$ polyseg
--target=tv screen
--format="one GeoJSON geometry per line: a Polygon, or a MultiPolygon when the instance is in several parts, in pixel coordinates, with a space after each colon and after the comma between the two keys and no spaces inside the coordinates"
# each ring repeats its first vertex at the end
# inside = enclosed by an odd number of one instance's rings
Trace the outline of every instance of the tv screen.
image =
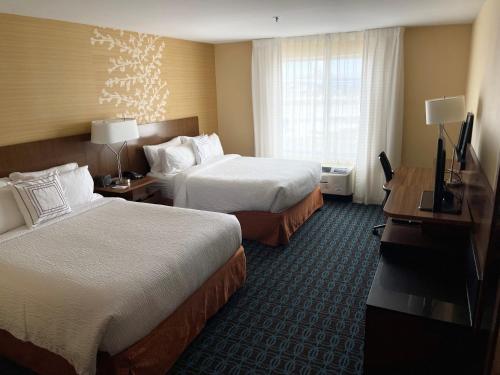
{"type": "Polygon", "coordinates": [[[443,146],[443,139],[439,138],[438,141],[437,153],[435,173],[435,182],[433,198],[433,212],[439,212],[441,211],[444,195],[445,190],[444,181],[445,163],[446,159],[446,153],[443,146]]]}
{"type": "Polygon", "coordinates": [[[470,112],[467,114],[467,118],[465,122],[465,126],[463,130],[463,138],[461,131],[461,136],[459,140],[459,144],[457,144],[458,149],[457,152],[457,157],[460,164],[460,168],[462,171],[465,167],[466,158],[467,144],[471,143],[474,119],[474,115],[470,112]]]}
{"type": "Polygon", "coordinates": [[[463,145],[465,139],[466,127],[466,121],[463,121],[461,127],[459,138],[457,144],[455,148],[455,152],[457,157],[458,162],[459,161],[462,159],[461,154],[462,145],[463,145]]]}

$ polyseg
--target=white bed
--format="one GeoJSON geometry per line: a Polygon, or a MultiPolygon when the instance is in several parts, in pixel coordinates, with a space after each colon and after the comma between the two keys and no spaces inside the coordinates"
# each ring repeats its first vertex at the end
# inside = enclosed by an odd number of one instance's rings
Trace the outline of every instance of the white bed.
{"type": "Polygon", "coordinates": [[[72,213],[39,226],[35,229],[19,228],[0,235],[0,329],[6,330],[20,340],[29,341],[67,359],[80,374],[94,374],[96,369],[96,354],[98,350],[114,354],[128,347],[147,334],[169,315],[233,255],[241,244],[241,229],[236,217],[223,214],[129,202],[119,199],[102,198],[73,209],[72,213]],[[190,228],[188,237],[185,228],[190,228]]]}
{"type": "Polygon", "coordinates": [[[210,161],[189,168],[181,172],[167,174],[151,171],[149,175],[160,180],[160,184],[164,197],[172,199],[175,206],[211,211],[230,213],[244,211],[261,211],[279,213],[298,203],[318,187],[321,175],[321,165],[316,162],[247,157],[232,154],[217,157],[210,161]]]}

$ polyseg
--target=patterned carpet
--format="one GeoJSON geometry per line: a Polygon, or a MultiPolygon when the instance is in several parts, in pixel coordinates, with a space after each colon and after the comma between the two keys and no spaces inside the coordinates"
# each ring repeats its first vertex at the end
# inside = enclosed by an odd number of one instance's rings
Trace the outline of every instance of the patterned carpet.
{"type": "MultiPolygon", "coordinates": [[[[244,242],[247,259],[247,282],[207,325],[200,335],[177,362],[169,374],[362,374],[365,300],[377,265],[378,238],[371,233],[371,227],[382,222],[382,212],[379,206],[367,206],[335,201],[326,201],[325,206],[312,217],[293,237],[289,245],[278,248],[270,248],[254,242],[244,242]]],[[[22,375],[30,373],[0,360],[0,373],[22,375]]]]}

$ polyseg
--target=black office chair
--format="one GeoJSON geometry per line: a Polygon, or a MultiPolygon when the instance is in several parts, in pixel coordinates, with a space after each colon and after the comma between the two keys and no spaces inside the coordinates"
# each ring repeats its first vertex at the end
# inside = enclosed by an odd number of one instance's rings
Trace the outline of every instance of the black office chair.
{"type": "MultiPolygon", "coordinates": [[[[385,197],[381,205],[384,206],[387,200],[390,193],[390,189],[386,188],[386,184],[393,178],[394,172],[392,168],[388,158],[383,150],[378,157],[381,163],[384,172],[385,178],[385,183],[382,187],[385,193],[385,197]]],[[[372,232],[375,235],[379,235],[378,230],[385,228],[386,224],[380,224],[382,225],[377,225],[373,227],[372,232]]]]}

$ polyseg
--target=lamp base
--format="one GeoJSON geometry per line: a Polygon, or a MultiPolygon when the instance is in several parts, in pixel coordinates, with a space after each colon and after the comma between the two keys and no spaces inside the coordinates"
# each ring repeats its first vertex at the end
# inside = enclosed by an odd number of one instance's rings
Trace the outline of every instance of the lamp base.
{"type": "Polygon", "coordinates": [[[115,185],[122,186],[130,186],[130,179],[123,179],[116,178],[112,180],[115,185]]]}
{"type": "Polygon", "coordinates": [[[452,180],[454,181],[447,182],[446,185],[450,187],[457,187],[463,185],[463,182],[461,181],[452,180]]]}
{"type": "Polygon", "coordinates": [[[460,174],[453,171],[453,169],[447,169],[446,172],[450,174],[449,182],[448,180],[446,183],[446,185],[451,187],[455,187],[463,185],[463,183],[461,179],[460,174]]]}

